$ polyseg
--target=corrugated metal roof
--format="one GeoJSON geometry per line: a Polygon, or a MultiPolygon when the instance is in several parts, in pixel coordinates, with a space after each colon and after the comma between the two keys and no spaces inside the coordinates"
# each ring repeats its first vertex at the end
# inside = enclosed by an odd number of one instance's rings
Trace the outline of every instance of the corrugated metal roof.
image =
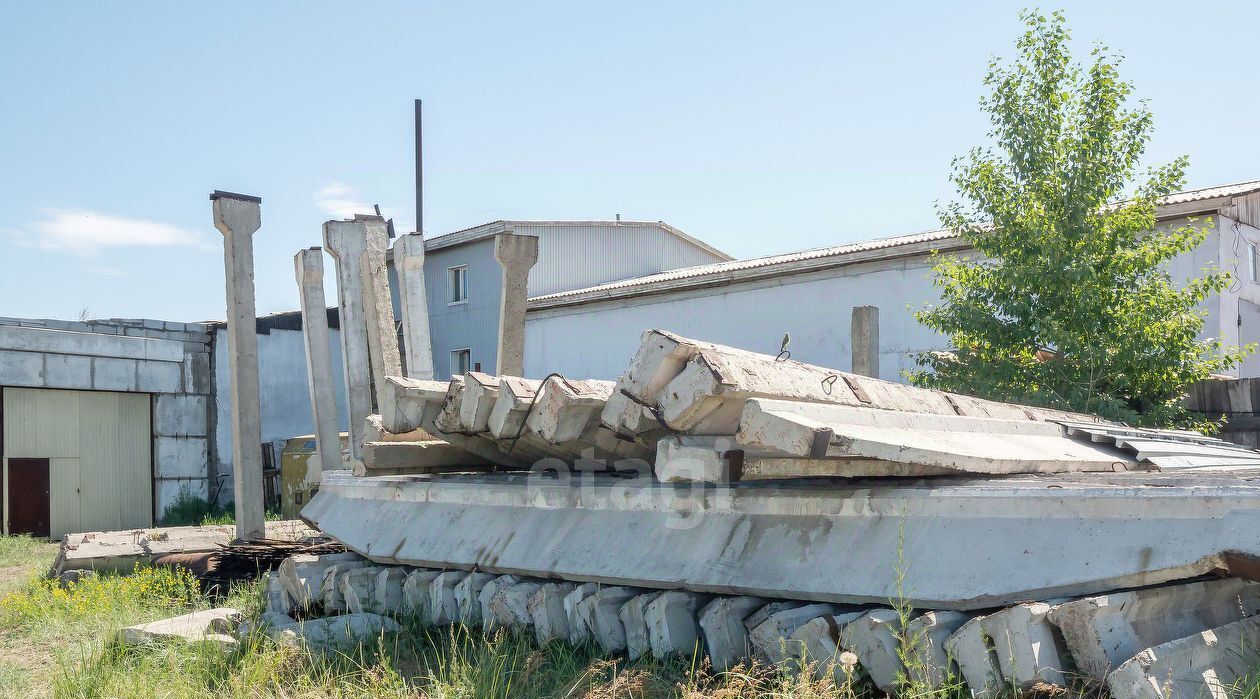
{"type": "MultiPolygon", "coordinates": [[[[531,305],[548,306],[595,301],[610,297],[618,297],[651,292],[654,287],[670,286],[690,279],[702,284],[707,277],[736,276],[748,271],[765,268],[768,273],[773,273],[775,267],[791,268],[808,261],[835,258],[835,264],[843,264],[846,257],[867,251],[905,247],[927,242],[960,239],[955,232],[943,229],[926,232],[749,259],[690,267],[586,288],[534,297],[529,300],[531,305]]],[[[1260,191],[1260,179],[1232,184],[1215,186],[1175,193],[1164,198],[1163,205],[1177,205],[1232,197],[1260,191]]],[[[907,251],[907,254],[919,254],[921,250],[907,251]]],[[[1185,210],[1177,215],[1186,215],[1185,210]]]]}
{"type": "Polygon", "coordinates": [[[1091,423],[1076,423],[1064,421],[1059,423],[1065,427],[1068,437],[1099,444],[1112,445],[1140,461],[1152,464],[1163,471],[1177,470],[1246,471],[1260,469],[1260,451],[1198,433],[1186,431],[1149,429],[1091,423]]]}

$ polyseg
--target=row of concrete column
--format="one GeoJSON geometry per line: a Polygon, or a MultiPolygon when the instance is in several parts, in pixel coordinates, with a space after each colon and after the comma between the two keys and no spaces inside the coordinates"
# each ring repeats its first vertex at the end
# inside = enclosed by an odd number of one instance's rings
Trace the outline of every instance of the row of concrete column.
{"type": "MultiPolygon", "coordinates": [[[[403,376],[386,262],[389,239],[386,219],[376,215],[357,215],[352,219],[323,224],[323,246],[300,250],[293,259],[299,291],[317,450],[323,470],[342,468],[324,287],[323,250],[335,260],[342,357],[349,418],[350,449],[353,460],[361,459],[366,417],[378,411],[379,393],[386,376],[403,376]]],[[[214,224],[224,236],[229,364],[231,373],[234,483],[238,539],[254,539],[263,537],[263,514],[260,395],[252,236],[261,226],[261,198],[216,190],[211,196],[214,224]]],[[[538,238],[507,233],[497,235],[495,251],[503,273],[497,372],[518,375],[523,372],[524,328],[528,274],[538,257],[538,238]]],[[[418,233],[401,236],[392,246],[398,283],[408,378],[432,379],[434,375],[424,274],[424,238],[418,233]]]]}

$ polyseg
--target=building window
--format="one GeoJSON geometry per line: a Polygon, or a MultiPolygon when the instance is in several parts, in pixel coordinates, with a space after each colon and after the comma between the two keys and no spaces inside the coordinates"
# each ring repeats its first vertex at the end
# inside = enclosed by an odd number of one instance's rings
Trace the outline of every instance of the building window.
{"type": "Polygon", "coordinates": [[[450,367],[452,376],[461,376],[470,370],[470,349],[466,348],[451,351],[450,367]]]}
{"type": "Polygon", "coordinates": [[[455,304],[463,303],[467,301],[467,289],[466,285],[467,269],[465,265],[448,268],[449,287],[448,304],[455,304]]]}
{"type": "Polygon", "coordinates": [[[1257,249],[1256,244],[1247,241],[1247,247],[1249,274],[1250,281],[1254,282],[1258,281],[1257,256],[1257,249]]]}

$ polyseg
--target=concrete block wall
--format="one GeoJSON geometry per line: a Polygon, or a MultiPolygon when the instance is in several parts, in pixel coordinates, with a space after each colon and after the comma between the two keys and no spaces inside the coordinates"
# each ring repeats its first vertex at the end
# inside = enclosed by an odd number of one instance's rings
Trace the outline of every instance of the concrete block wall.
{"type": "Polygon", "coordinates": [[[108,319],[73,321],[0,317],[0,386],[146,393],[152,395],[153,482],[136,487],[153,487],[156,520],[184,489],[203,498],[212,495],[216,473],[209,458],[212,394],[210,329],[204,324],[172,322],[148,319],[108,319]]]}

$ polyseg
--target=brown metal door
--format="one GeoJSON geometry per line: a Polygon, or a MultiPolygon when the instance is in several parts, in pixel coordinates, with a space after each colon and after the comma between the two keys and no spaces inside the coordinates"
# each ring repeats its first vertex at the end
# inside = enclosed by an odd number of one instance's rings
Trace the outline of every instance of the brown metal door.
{"type": "Polygon", "coordinates": [[[8,463],[8,475],[6,491],[8,496],[9,526],[9,534],[28,534],[39,537],[48,537],[50,533],[50,488],[49,459],[17,458],[9,458],[8,463]]]}

